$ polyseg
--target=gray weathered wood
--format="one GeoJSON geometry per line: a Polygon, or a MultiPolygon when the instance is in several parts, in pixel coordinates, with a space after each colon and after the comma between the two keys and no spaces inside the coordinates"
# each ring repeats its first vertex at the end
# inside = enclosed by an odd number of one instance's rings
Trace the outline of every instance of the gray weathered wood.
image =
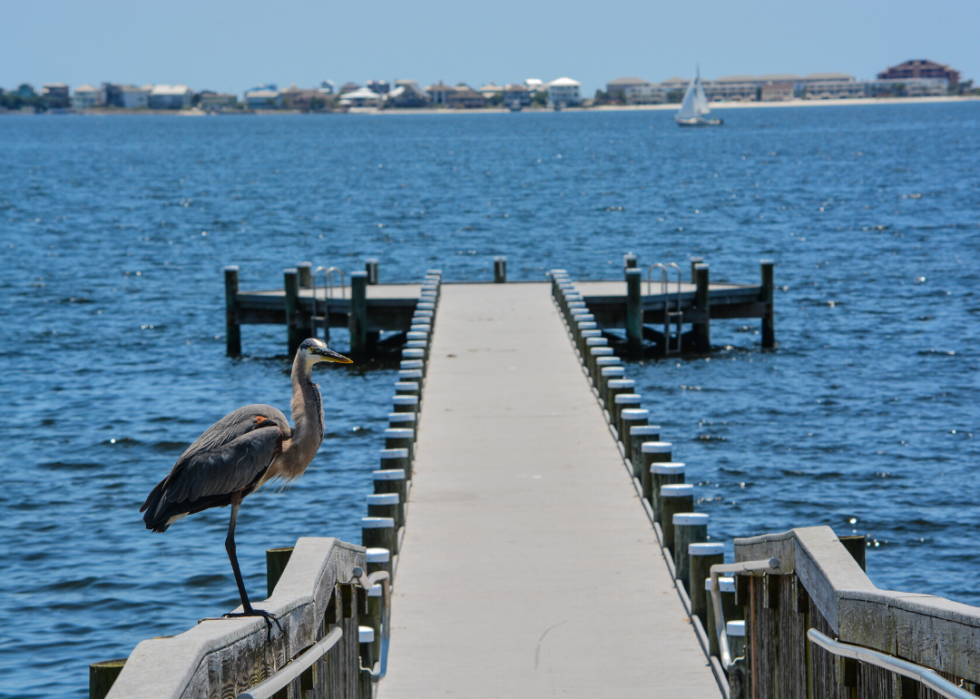
{"type": "Polygon", "coordinates": [[[700,321],[694,324],[694,333],[695,347],[698,352],[709,352],[711,347],[710,336],[710,317],[711,319],[709,284],[709,266],[705,264],[699,264],[695,266],[697,288],[696,293],[696,307],[700,315],[700,321]]]}
{"type": "Polygon", "coordinates": [[[642,282],[642,271],[635,268],[627,268],[625,272],[627,285],[626,310],[626,321],[627,351],[631,359],[638,359],[642,357],[643,347],[643,316],[641,286],[642,282]]]}
{"type": "Polygon", "coordinates": [[[267,578],[267,597],[271,597],[279,580],[283,573],[293,552],[294,546],[266,549],[267,578]]]}
{"type": "Polygon", "coordinates": [[[351,272],[350,279],[350,287],[351,291],[349,325],[350,339],[350,352],[353,357],[363,358],[368,353],[367,289],[367,272],[351,272]]]}
{"type": "Polygon", "coordinates": [[[127,662],[126,658],[105,661],[91,664],[89,667],[89,699],[104,699],[107,695],[127,662]]]}
{"type": "Polygon", "coordinates": [[[761,331],[763,348],[773,348],[775,344],[774,323],[774,292],[773,269],[774,264],[772,260],[762,260],[760,264],[761,270],[761,299],[765,306],[765,314],[763,315],[761,331]]]}
{"type": "MultiPolygon", "coordinates": [[[[201,697],[233,697],[268,677],[303,650],[322,638],[328,630],[323,622],[334,587],[339,581],[350,580],[354,566],[365,567],[364,548],[330,539],[300,538],[272,596],[257,606],[277,614],[286,634],[273,631],[271,644],[267,642],[266,624],[260,617],[206,620],[178,636],[148,640],[137,645],[108,695],[108,699],[189,699],[201,697]]],[[[330,662],[336,663],[336,672],[330,672],[331,682],[336,682],[333,697],[348,696],[339,676],[341,665],[356,663],[357,644],[346,641],[348,629],[344,626],[345,640],[330,653],[330,662]]],[[[326,677],[324,661],[318,663],[318,677],[326,677]]],[[[347,623],[357,624],[356,614],[347,623]]]]}
{"type": "Polygon", "coordinates": [[[494,258],[494,283],[502,283],[506,282],[506,257],[502,256],[498,256],[494,258]]]}
{"type": "MultiPolygon", "coordinates": [[[[672,519],[674,534],[674,544],[673,551],[676,579],[680,581],[688,592],[689,596],[701,593],[702,589],[692,589],[691,583],[689,547],[693,544],[706,543],[708,536],[708,523],[709,515],[702,513],[686,512],[674,513],[672,519]]],[[[696,588],[704,587],[696,584],[696,588]]]]}

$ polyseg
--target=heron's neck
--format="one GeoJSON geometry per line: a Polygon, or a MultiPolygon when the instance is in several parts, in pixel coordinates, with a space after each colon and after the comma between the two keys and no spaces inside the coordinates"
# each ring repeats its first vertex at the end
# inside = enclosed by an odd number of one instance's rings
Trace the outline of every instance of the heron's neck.
{"type": "Polygon", "coordinates": [[[291,406],[293,425],[291,438],[284,442],[281,458],[281,477],[288,479],[299,477],[313,459],[323,439],[324,425],[324,416],[319,388],[312,382],[311,367],[299,354],[294,362],[292,373],[292,386],[293,390],[291,406]]]}

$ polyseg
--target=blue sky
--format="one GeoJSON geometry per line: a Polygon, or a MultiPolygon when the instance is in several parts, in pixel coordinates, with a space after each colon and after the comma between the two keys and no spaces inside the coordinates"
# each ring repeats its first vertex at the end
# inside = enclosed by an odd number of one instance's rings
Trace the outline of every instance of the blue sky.
{"type": "Polygon", "coordinates": [[[654,81],[692,74],[698,62],[706,79],[735,74],[845,72],[866,79],[888,66],[912,58],[927,58],[952,65],[966,77],[980,78],[980,52],[976,38],[980,23],[980,3],[976,0],[860,0],[801,3],[743,0],[558,2],[533,0],[390,2],[212,0],[0,0],[0,12],[5,29],[0,48],[0,86],[9,88],[21,83],[66,82],[73,86],[104,81],[135,83],[185,83],[196,89],[241,92],[263,81],[311,87],[328,78],[335,81],[411,78],[426,84],[440,79],[479,86],[491,80],[499,84],[535,77],[546,80],[568,75],[581,81],[586,95],[615,77],[635,76],[654,81]]]}

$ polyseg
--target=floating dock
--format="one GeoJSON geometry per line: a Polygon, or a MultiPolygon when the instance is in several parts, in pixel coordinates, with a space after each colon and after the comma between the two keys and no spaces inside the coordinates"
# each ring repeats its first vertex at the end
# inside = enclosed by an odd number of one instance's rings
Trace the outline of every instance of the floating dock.
{"type": "Polygon", "coordinates": [[[410,524],[401,549],[388,673],[381,694],[394,699],[454,695],[469,697],[534,696],[600,697],[719,696],[719,687],[675,589],[655,537],[550,295],[550,285],[510,283],[503,285],[444,285],[432,344],[410,505],[410,524]]]}

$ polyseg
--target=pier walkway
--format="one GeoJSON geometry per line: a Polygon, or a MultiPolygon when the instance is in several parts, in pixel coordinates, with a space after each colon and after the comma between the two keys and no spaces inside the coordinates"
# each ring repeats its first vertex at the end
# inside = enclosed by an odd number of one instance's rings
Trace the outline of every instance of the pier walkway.
{"type": "Polygon", "coordinates": [[[548,283],[444,285],[434,327],[407,529],[399,560],[387,677],[379,688],[383,699],[407,697],[600,696],[718,697],[720,690],[674,586],[653,531],[552,300],[548,283]]]}

